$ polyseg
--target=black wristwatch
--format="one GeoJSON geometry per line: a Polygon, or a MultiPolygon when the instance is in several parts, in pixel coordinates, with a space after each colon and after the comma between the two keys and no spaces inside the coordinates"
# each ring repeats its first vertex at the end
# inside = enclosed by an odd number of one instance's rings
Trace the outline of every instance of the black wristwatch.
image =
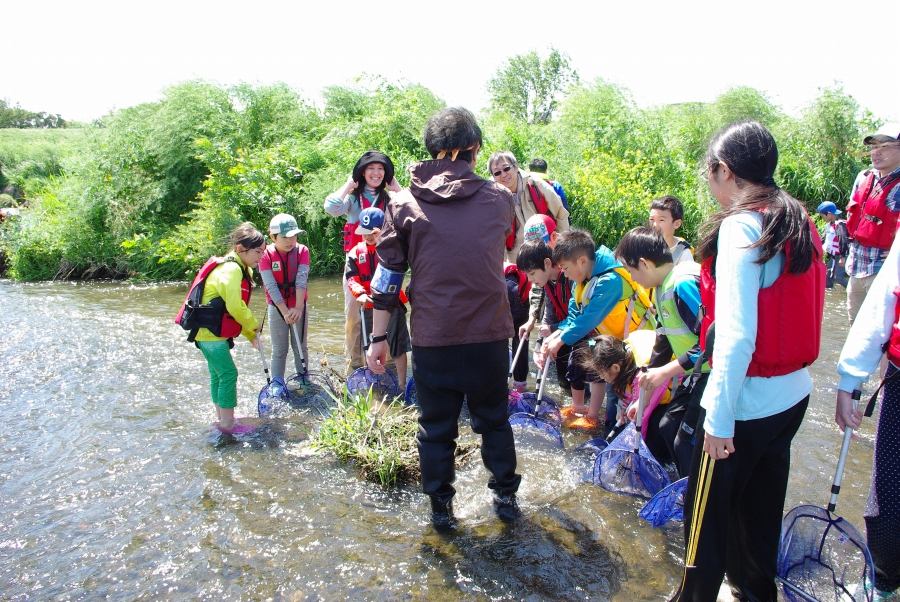
{"type": "Polygon", "coordinates": [[[371,342],[374,343],[378,343],[384,341],[386,341],[387,337],[387,336],[386,332],[384,335],[376,336],[372,337],[371,342]]]}

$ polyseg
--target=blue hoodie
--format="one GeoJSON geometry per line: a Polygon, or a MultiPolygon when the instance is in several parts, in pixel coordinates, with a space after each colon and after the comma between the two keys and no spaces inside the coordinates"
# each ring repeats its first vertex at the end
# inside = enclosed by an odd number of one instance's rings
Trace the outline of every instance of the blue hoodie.
{"type": "Polygon", "coordinates": [[[598,278],[592,295],[584,308],[579,309],[575,299],[574,291],[576,283],[573,283],[573,294],[569,302],[568,315],[559,325],[561,341],[568,345],[572,345],[588,335],[605,319],[610,312],[622,299],[625,291],[622,277],[611,270],[622,266],[607,247],[600,245],[596,252],[594,264],[591,277],[604,274],[598,278]]]}

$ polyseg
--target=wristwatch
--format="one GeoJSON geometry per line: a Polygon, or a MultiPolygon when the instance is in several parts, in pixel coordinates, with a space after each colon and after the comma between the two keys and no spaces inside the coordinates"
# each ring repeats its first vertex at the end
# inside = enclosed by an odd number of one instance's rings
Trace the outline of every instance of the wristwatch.
{"type": "Polygon", "coordinates": [[[376,336],[374,336],[371,340],[372,343],[376,343],[384,341],[386,341],[387,337],[387,336],[386,332],[384,335],[376,336]]]}

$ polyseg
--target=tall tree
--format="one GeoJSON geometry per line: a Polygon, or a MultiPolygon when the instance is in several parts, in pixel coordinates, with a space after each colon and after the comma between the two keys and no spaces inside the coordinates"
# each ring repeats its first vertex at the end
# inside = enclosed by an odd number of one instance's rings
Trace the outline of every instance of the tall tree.
{"type": "Polygon", "coordinates": [[[558,105],[561,94],[572,84],[578,83],[578,72],[570,68],[568,56],[551,47],[549,55],[545,60],[541,59],[536,51],[514,56],[501,66],[487,85],[493,108],[509,112],[512,116],[528,123],[548,123],[558,105]]]}

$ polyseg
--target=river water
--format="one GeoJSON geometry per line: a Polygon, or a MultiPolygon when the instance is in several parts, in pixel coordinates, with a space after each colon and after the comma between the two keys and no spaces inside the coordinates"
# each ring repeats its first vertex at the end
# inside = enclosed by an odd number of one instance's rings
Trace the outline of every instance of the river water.
{"type": "MultiPolygon", "coordinates": [[[[171,319],[185,295],[185,284],[153,285],[0,282],[0,563],[2,599],[329,600],[662,600],[677,587],[683,550],[680,526],[655,530],[637,516],[643,502],[575,482],[566,469],[567,452],[520,445],[521,501],[526,519],[509,528],[493,518],[485,470],[476,460],[458,471],[456,510],[462,526],[454,536],[440,536],[429,527],[427,499],[412,487],[389,490],[359,480],[352,468],[340,467],[332,457],[310,453],[306,438],[321,416],[303,410],[226,446],[214,428],[205,361],[171,319]]],[[[792,471],[786,509],[802,503],[825,505],[842,437],[833,422],[835,365],[847,332],[843,288],[827,294],[822,354],[812,370],[816,386],[804,424],[794,442],[792,471]]],[[[343,325],[343,300],[338,279],[314,279],[310,286],[310,348],[339,366],[343,325]]],[[[852,448],[837,511],[860,528],[872,463],[874,421],[866,420],[852,448]]],[[[255,398],[264,381],[258,354],[242,339],[233,351],[240,372],[238,415],[255,416],[255,398]]],[[[265,299],[257,292],[251,306],[261,317],[265,299]]],[[[586,438],[566,433],[568,448],[586,438]]]]}

